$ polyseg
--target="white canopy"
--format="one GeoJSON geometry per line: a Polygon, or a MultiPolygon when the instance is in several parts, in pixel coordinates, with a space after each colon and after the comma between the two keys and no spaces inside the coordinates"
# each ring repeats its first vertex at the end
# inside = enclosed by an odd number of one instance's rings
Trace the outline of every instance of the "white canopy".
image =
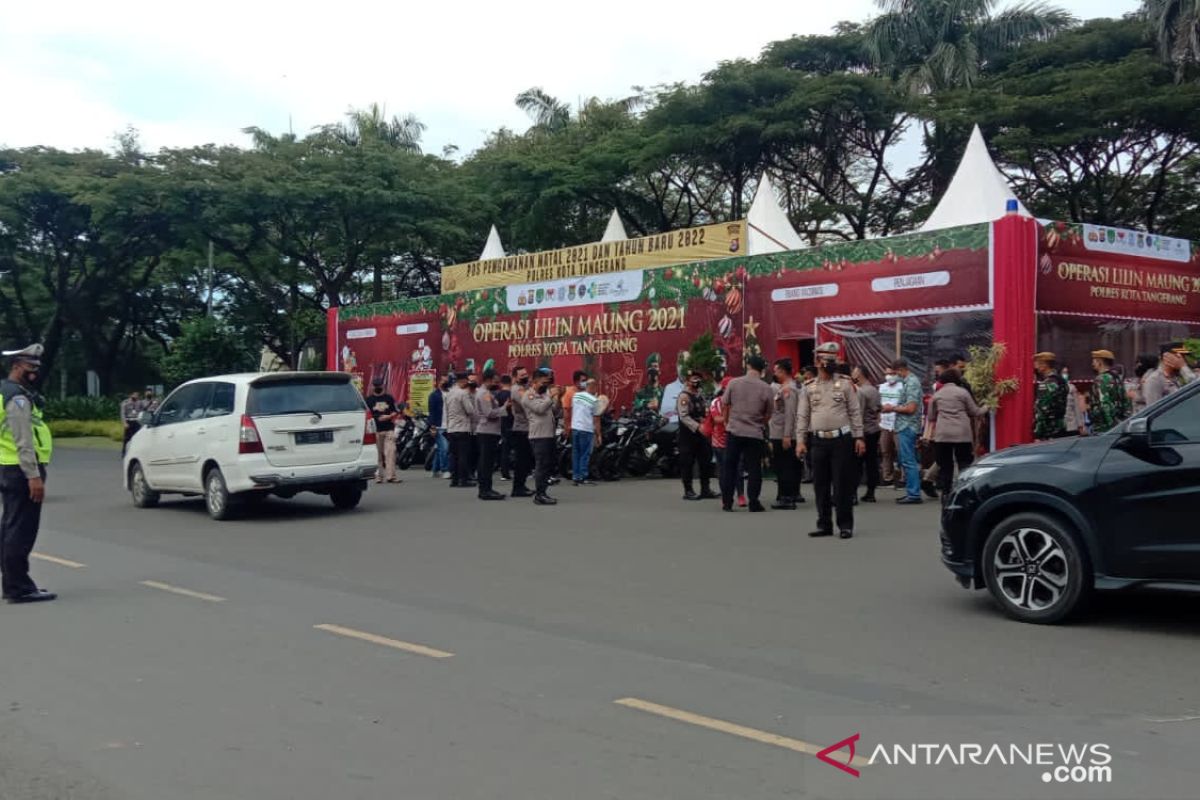
{"type": "Polygon", "coordinates": [[[604,233],[600,241],[605,242],[622,241],[628,239],[627,234],[619,215],[615,208],[611,215],[604,233]]]}
{"type": "Polygon", "coordinates": [[[747,217],[747,254],[755,255],[800,249],[806,246],[791,224],[779,200],[776,190],[768,176],[764,173],[759,183],[747,217]]]}
{"type": "Polygon", "coordinates": [[[500,240],[498,232],[494,224],[490,229],[485,245],[479,260],[484,260],[500,258],[504,258],[506,254],[500,240]]]}
{"type": "MultiPolygon", "coordinates": [[[[1006,201],[1017,198],[1008,183],[991,158],[980,130],[977,124],[973,130],[962,159],[950,184],[933,212],[921,229],[927,231],[991,221],[1005,215],[1006,201]]],[[[1018,210],[1021,215],[1030,216],[1027,210],[1018,199],[1018,210]]]]}

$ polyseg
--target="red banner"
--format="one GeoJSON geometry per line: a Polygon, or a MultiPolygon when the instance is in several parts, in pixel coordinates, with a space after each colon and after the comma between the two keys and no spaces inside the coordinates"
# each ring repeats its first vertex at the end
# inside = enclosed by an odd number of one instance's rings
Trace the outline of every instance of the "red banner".
{"type": "MultiPolygon", "coordinates": [[[[1127,253],[1106,251],[1087,243],[1084,227],[1058,222],[1043,227],[1038,262],[1037,305],[1038,311],[1084,315],[1105,318],[1125,318],[1200,323],[1200,252],[1193,252],[1190,257],[1167,259],[1149,248],[1127,253]]],[[[1086,234],[1097,235],[1087,226],[1086,234]]]]}

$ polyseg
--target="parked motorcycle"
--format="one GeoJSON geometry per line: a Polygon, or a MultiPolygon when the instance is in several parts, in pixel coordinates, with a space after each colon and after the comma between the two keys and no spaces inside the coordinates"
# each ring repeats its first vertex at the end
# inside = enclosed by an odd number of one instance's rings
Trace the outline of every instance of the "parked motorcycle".
{"type": "Polygon", "coordinates": [[[616,420],[614,440],[602,448],[597,465],[597,472],[602,479],[608,481],[618,480],[625,474],[635,477],[647,475],[659,465],[661,444],[657,440],[659,431],[667,421],[652,409],[640,409],[616,420]]]}
{"type": "Polygon", "coordinates": [[[434,439],[429,434],[428,418],[422,415],[411,419],[401,432],[397,433],[397,465],[399,469],[407,470],[414,464],[425,464],[428,455],[434,448],[434,439]]]}

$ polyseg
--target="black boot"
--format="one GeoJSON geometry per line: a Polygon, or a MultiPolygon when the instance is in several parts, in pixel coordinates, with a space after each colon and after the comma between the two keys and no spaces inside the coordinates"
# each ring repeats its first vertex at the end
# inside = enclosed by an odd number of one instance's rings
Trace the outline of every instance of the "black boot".
{"type": "Polygon", "coordinates": [[[701,490],[699,497],[701,500],[712,499],[716,499],[720,497],[720,495],[712,491],[711,487],[707,484],[703,484],[701,490]]]}
{"type": "Polygon", "coordinates": [[[684,483],[685,492],[683,496],[683,500],[693,501],[701,499],[695,492],[691,483],[684,483]]]}
{"type": "Polygon", "coordinates": [[[543,492],[535,495],[534,500],[534,505],[544,505],[549,506],[556,505],[558,501],[547,494],[543,492]]]}
{"type": "Polygon", "coordinates": [[[796,510],[796,503],[791,497],[782,497],[772,504],[771,508],[777,510],[796,510]]]}

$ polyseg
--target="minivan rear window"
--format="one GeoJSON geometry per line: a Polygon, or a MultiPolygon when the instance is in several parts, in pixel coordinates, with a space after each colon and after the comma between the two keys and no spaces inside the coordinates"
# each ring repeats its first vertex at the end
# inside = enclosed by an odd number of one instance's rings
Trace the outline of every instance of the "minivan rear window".
{"type": "Polygon", "coordinates": [[[247,400],[247,413],[252,416],[284,415],[315,412],[320,414],[346,412],[361,412],[365,406],[360,394],[350,381],[336,379],[308,378],[299,378],[292,380],[275,380],[251,385],[247,400]]]}

